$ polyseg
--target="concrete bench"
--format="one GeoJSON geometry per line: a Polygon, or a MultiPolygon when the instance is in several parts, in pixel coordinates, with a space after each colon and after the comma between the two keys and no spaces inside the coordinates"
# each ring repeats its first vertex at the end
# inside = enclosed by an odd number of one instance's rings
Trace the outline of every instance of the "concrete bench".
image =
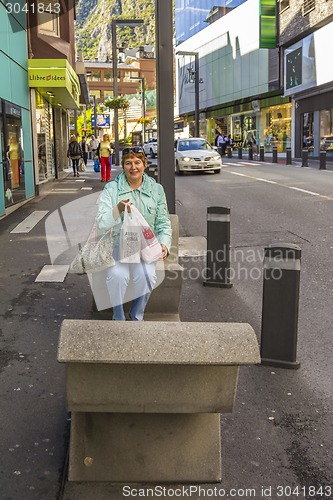
{"type": "Polygon", "coordinates": [[[111,322],[88,320],[65,320],[61,328],[57,361],[66,364],[66,384],[68,409],[72,412],[69,463],[69,481],[143,482],[216,482],[221,480],[221,456],[220,413],[232,412],[235,399],[239,366],[260,363],[258,343],[253,329],[247,324],[221,323],[139,322],[111,322]]]}
{"type": "MultiPolygon", "coordinates": [[[[145,312],[144,320],[155,321],[179,321],[179,308],[182,284],[182,276],[183,268],[178,264],[179,246],[179,224],[177,215],[170,214],[170,218],[172,230],[172,243],[169,255],[165,261],[159,261],[157,264],[157,283],[161,283],[153,291],[149,299],[145,312]]],[[[93,294],[93,304],[94,318],[99,319],[112,319],[112,310],[106,285],[106,281],[105,270],[91,274],[87,274],[93,294]]],[[[129,310],[129,304],[125,296],[125,312],[129,310]]]]}

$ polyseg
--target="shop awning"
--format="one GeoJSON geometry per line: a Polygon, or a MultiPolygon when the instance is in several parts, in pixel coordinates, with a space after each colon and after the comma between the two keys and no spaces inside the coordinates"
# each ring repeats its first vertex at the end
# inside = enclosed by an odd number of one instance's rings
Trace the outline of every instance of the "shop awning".
{"type": "Polygon", "coordinates": [[[76,109],[79,107],[80,85],[78,76],[66,59],[28,59],[28,69],[29,87],[36,88],[43,97],[53,105],[68,109],[76,109]]]}

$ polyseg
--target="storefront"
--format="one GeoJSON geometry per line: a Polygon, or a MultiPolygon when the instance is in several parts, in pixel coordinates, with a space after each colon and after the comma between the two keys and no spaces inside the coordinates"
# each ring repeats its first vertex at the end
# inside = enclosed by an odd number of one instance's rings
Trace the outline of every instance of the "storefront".
{"type": "Polygon", "coordinates": [[[80,86],[78,77],[66,59],[30,59],[29,64],[29,85],[31,89],[31,103],[32,113],[35,118],[33,122],[33,133],[35,156],[38,160],[35,164],[35,172],[36,184],[42,184],[59,176],[60,172],[69,165],[66,157],[69,135],[69,110],[78,109],[79,105],[80,86]]]}
{"type": "Polygon", "coordinates": [[[29,92],[27,81],[27,34],[25,28],[25,18],[19,20],[18,15],[9,13],[4,5],[0,3],[0,14],[2,34],[1,40],[0,63],[2,70],[0,82],[0,217],[5,215],[21,203],[34,196],[34,177],[32,159],[32,147],[29,92]]]}
{"type": "Polygon", "coordinates": [[[309,155],[318,158],[321,151],[326,151],[328,158],[333,158],[333,69],[332,65],[327,62],[327,40],[333,40],[333,21],[287,48],[285,52],[285,68],[284,72],[285,94],[293,97],[295,121],[294,119],[295,157],[301,157],[303,147],[308,149],[309,155]]]}

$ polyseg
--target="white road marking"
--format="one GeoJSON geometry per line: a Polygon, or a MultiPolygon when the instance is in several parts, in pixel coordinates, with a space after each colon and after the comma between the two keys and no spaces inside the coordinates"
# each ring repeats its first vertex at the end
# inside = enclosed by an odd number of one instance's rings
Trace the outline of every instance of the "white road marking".
{"type": "Polygon", "coordinates": [[[94,188],[90,187],[82,187],[81,190],[91,190],[94,188]]]}
{"type": "Polygon", "coordinates": [[[224,171],[235,175],[246,177],[250,179],[268,183],[274,184],[278,186],[294,190],[315,196],[317,196],[324,199],[331,200],[333,201],[333,198],[322,194],[302,189],[297,187],[291,186],[290,186],[266,179],[256,177],[228,170],[224,171]]]}
{"type": "Polygon", "coordinates": [[[67,274],[69,269],[69,265],[44,265],[40,273],[38,275],[35,280],[35,282],[63,282],[67,274]]]}
{"type": "Polygon", "coordinates": [[[11,231],[10,233],[29,233],[37,224],[40,220],[42,220],[49,211],[48,210],[44,211],[35,211],[33,212],[28,216],[11,231]]]}

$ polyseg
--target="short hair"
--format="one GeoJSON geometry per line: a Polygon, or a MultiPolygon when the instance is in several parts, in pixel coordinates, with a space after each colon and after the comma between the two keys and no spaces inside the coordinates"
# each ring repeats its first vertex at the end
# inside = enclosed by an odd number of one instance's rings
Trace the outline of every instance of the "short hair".
{"type": "Polygon", "coordinates": [[[124,164],[126,159],[135,157],[136,158],[140,159],[143,163],[144,164],[144,168],[146,168],[148,164],[148,161],[146,155],[145,156],[144,152],[138,152],[130,151],[127,153],[122,155],[122,158],[121,163],[123,168],[124,168],[124,164]]]}

